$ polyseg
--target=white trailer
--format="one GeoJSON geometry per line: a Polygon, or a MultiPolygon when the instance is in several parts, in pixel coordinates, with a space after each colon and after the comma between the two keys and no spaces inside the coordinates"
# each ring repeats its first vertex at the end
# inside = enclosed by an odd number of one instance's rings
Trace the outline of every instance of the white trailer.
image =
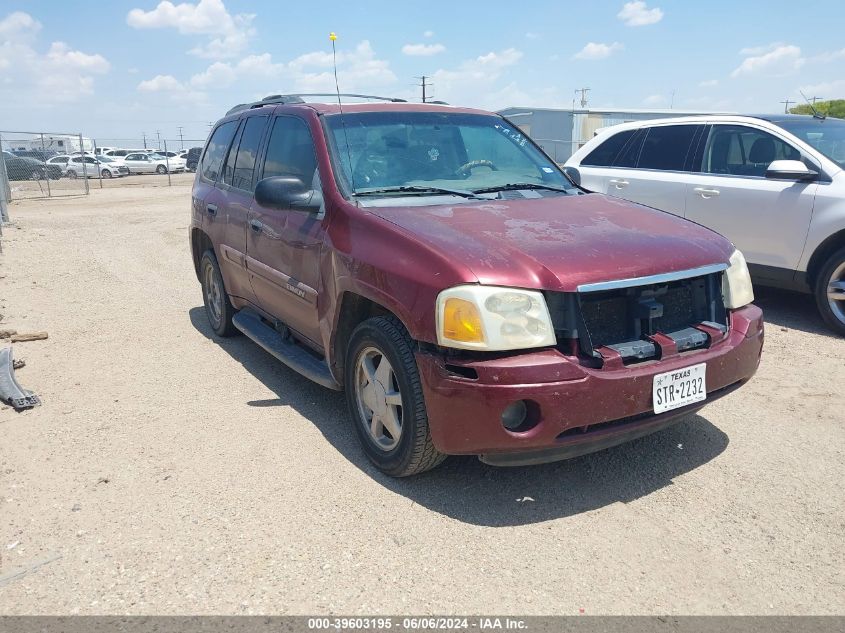
{"type": "Polygon", "coordinates": [[[27,146],[19,149],[44,149],[53,150],[63,154],[69,154],[80,151],[89,152],[93,152],[94,148],[94,142],[89,138],[76,135],[51,135],[45,134],[42,136],[36,136],[25,141],[27,146]]]}

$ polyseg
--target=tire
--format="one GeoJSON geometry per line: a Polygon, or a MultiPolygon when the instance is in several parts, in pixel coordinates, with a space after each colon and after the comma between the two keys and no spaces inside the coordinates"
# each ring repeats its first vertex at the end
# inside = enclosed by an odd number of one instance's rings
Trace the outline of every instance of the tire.
{"type": "Polygon", "coordinates": [[[827,325],[835,332],[841,336],[845,336],[845,248],[841,248],[830,256],[821,269],[816,280],[815,296],[819,312],[827,325]]]}
{"type": "Polygon", "coordinates": [[[42,179],[42,175],[38,171],[34,170],[31,172],[30,179],[33,180],[40,180],[42,179]]]}
{"type": "Polygon", "coordinates": [[[75,171],[69,170],[66,173],[67,177],[70,179],[76,179],[77,177],[77,175],[75,171]]]}
{"type": "Polygon", "coordinates": [[[112,174],[110,170],[106,169],[102,170],[102,177],[108,179],[112,178],[112,174]]]}
{"type": "Polygon", "coordinates": [[[404,477],[421,473],[440,464],[447,456],[438,451],[432,442],[421,384],[410,337],[401,322],[392,316],[370,318],[357,326],[350,339],[345,358],[344,380],[348,410],[357,435],[365,454],[378,469],[392,477],[404,477]],[[391,396],[402,404],[388,402],[391,396]],[[398,427],[398,433],[391,433],[389,429],[398,427]],[[389,364],[385,370],[383,363],[386,359],[389,364]],[[388,382],[386,388],[379,380],[388,382]],[[378,417],[376,424],[371,421],[378,417]]]}
{"type": "Polygon", "coordinates": [[[232,318],[236,312],[226,293],[222,277],[216,257],[211,249],[203,253],[200,264],[200,277],[206,314],[210,325],[215,334],[222,337],[229,337],[239,333],[232,322],[232,318]]]}
{"type": "Polygon", "coordinates": [[[158,174],[163,175],[167,173],[167,169],[165,165],[161,165],[157,166],[156,171],[158,174]]]}

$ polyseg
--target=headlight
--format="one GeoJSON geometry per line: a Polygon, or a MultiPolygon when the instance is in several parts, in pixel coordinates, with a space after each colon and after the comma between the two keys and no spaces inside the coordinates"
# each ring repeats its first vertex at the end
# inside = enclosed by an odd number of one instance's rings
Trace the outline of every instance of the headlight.
{"type": "Polygon", "coordinates": [[[729,261],[730,265],[723,275],[722,290],[725,307],[729,309],[737,309],[749,304],[754,300],[752,283],[745,259],[740,250],[734,250],[729,261]]]}
{"type": "Polygon", "coordinates": [[[446,347],[477,350],[498,351],[552,346],[557,343],[545,299],[540,292],[526,290],[473,285],[465,285],[444,290],[438,296],[436,308],[438,344],[446,347]]]}

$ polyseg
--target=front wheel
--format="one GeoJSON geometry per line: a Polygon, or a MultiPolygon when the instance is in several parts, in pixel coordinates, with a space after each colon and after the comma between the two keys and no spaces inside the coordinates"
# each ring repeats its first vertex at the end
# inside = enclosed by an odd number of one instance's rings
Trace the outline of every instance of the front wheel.
{"type": "Polygon", "coordinates": [[[231,321],[236,311],[230,301],[226,292],[216,257],[211,249],[203,253],[200,264],[200,276],[206,313],[212,329],[218,336],[225,337],[234,336],[238,331],[231,321]]]}
{"type": "Polygon", "coordinates": [[[108,179],[112,177],[112,174],[110,170],[106,169],[102,171],[102,177],[108,179]]]}
{"type": "Polygon", "coordinates": [[[845,336],[845,248],[842,248],[829,257],[822,268],[816,281],[815,294],[817,305],[820,313],[827,325],[838,334],[845,336]]]}
{"type": "Polygon", "coordinates": [[[158,174],[163,175],[167,173],[167,169],[164,165],[161,165],[157,166],[156,171],[158,174]]]}
{"type": "Polygon", "coordinates": [[[353,332],[346,353],[344,376],[347,404],[357,436],[366,455],[380,470],[393,477],[401,477],[417,474],[435,467],[445,459],[432,442],[421,384],[410,337],[401,322],[393,316],[371,318],[360,324],[353,332]]]}
{"type": "Polygon", "coordinates": [[[76,179],[77,177],[77,175],[75,171],[69,170],[66,175],[70,179],[76,179]]]}

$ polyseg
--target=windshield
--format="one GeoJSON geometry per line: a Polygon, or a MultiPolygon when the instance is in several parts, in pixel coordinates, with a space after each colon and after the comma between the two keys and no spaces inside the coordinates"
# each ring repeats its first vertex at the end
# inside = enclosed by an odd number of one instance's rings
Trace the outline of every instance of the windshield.
{"type": "Polygon", "coordinates": [[[845,120],[832,118],[820,119],[802,119],[775,121],[774,123],[813,147],[837,164],[841,168],[845,169],[845,120]]]}
{"type": "Polygon", "coordinates": [[[556,165],[543,155],[522,132],[499,117],[487,115],[429,112],[370,112],[327,116],[326,121],[329,131],[335,166],[339,166],[347,189],[353,194],[416,195],[427,192],[447,195],[488,192],[524,185],[528,188],[567,190],[573,187],[556,165]]]}

